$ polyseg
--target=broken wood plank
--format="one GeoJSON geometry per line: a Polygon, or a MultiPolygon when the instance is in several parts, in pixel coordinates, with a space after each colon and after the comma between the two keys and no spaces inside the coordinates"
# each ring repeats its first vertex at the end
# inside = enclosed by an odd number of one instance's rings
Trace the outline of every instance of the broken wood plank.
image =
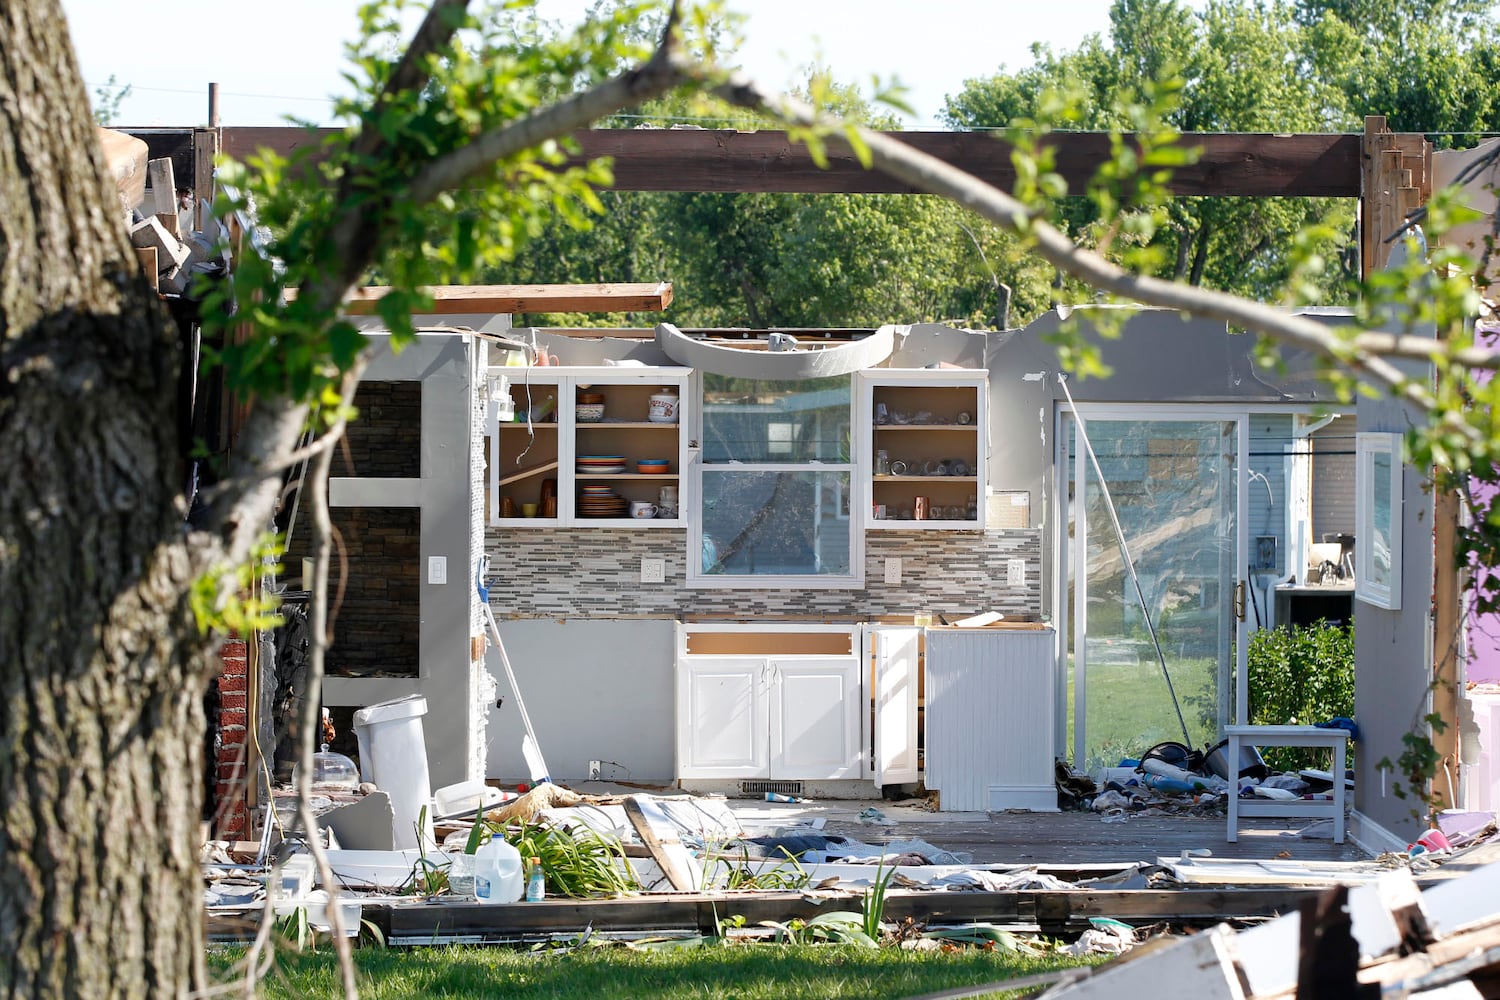
{"type": "Polygon", "coordinates": [[[1351,918],[1346,908],[1349,892],[1348,886],[1339,885],[1330,888],[1317,898],[1303,902],[1301,909],[1297,988],[1299,996],[1337,998],[1344,1000],[1378,1000],[1380,989],[1357,981],[1360,959],[1360,947],[1353,934],[1351,918]]]}
{"type": "Polygon", "coordinates": [[[151,215],[171,215],[175,218],[177,207],[175,181],[172,161],[169,157],[148,160],[147,167],[149,202],[147,206],[151,215]]]}
{"type": "Polygon", "coordinates": [[[96,131],[108,175],[115,185],[123,208],[128,212],[140,204],[144,198],[147,170],[148,147],[145,141],[125,133],[100,127],[96,131]]]}
{"type": "Polygon", "coordinates": [[[549,462],[525,468],[500,479],[499,485],[504,486],[542,472],[557,468],[559,463],[555,460],[549,462]]]}
{"type": "Polygon", "coordinates": [[[1048,991],[1046,997],[1070,1000],[1117,1000],[1128,997],[1193,998],[1197,1000],[1245,1000],[1246,993],[1240,981],[1234,960],[1233,931],[1223,924],[1200,934],[1176,940],[1139,955],[1129,952],[1125,958],[1096,969],[1092,976],[1066,987],[1048,991]]]}
{"type": "Polygon", "coordinates": [[[163,271],[182,266],[189,256],[189,249],[169,233],[155,217],[149,217],[130,227],[131,242],[138,247],[155,247],[159,253],[158,265],[163,271]]]}
{"type": "Polygon", "coordinates": [[[633,795],[624,802],[625,813],[653,859],[663,871],[674,889],[681,891],[692,891],[695,887],[680,863],[686,851],[674,836],[669,839],[659,837],[638,798],[633,795]]]}
{"type": "MultiPolygon", "coordinates": [[[[609,313],[664,310],[674,300],[671,282],[652,283],[432,286],[423,290],[434,299],[430,314],[439,315],[581,312],[609,313]]],[[[375,303],[389,293],[390,286],[368,286],[353,291],[344,303],[344,311],[356,315],[372,315],[376,313],[375,303]]]]}
{"type": "Polygon", "coordinates": [[[135,248],[142,271],[153,289],[159,291],[158,254],[156,247],[137,247],[135,248]]]}
{"type": "Polygon", "coordinates": [[[165,231],[175,238],[181,239],[179,228],[179,217],[173,212],[167,212],[165,213],[157,213],[155,217],[165,231]]]}
{"type": "Polygon", "coordinates": [[[194,166],[193,191],[200,209],[194,222],[197,229],[206,231],[211,214],[204,206],[211,204],[216,194],[214,183],[215,162],[220,151],[220,134],[217,128],[195,129],[193,143],[193,160],[194,166]]]}
{"type": "MultiPolygon", "coordinates": [[[[573,163],[607,155],[613,159],[613,190],[734,192],[911,193],[912,186],[876,170],[867,169],[842,140],[832,136],[826,144],[826,169],[813,162],[804,144],[792,141],[785,131],[626,129],[593,129],[573,133],[580,152],[573,163]]],[[[1174,168],[1166,186],[1176,195],[1360,198],[1361,191],[1361,136],[1346,134],[1294,134],[1196,133],[1184,136],[1184,144],[1202,149],[1197,161],[1174,168]]],[[[1007,191],[1015,185],[1011,147],[991,132],[902,131],[885,133],[1007,191]]],[[[1056,132],[1041,141],[1055,153],[1055,167],[1074,193],[1082,190],[1110,155],[1110,135],[1102,132],[1056,132]]],[[[333,131],[286,127],[236,127],[223,129],[225,152],[242,161],[263,146],[284,155],[319,144],[333,131]]]]}

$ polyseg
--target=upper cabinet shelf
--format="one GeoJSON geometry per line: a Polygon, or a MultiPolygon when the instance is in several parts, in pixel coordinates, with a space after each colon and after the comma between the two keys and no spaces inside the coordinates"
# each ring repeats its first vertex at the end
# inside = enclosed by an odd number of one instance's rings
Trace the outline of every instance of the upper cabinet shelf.
{"type": "Polygon", "coordinates": [[[866,471],[860,515],[867,530],[978,530],[984,528],[987,445],[987,371],[968,369],[874,369],[861,373],[860,414],[861,453],[866,471]]]}

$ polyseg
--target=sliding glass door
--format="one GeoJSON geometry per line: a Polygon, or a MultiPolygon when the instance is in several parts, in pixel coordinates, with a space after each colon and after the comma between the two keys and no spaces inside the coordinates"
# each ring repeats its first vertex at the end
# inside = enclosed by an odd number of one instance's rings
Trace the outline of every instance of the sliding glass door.
{"type": "Polygon", "coordinates": [[[1214,741],[1230,714],[1238,648],[1239,598],[1245,546],[1239,513],[1243,501],[1244,419],[1185,407],[1181,413],[1084,406],[1061,416],[1059,479],[1066,518],[1060,565],[1067,581],[1064,594],[1069,742],[1076,767],[1112,766],[1166,739],[1200,748],[1214,741]]]}

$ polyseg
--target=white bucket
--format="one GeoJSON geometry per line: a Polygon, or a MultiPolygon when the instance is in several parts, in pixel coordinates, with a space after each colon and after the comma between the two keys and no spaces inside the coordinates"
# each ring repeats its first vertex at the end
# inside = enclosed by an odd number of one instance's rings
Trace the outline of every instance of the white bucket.
{"type": "Polygon", "coordinates": [[[354,712],[354,726],[358,740],[362,779],[373,783],[390,796],[393,812],[393,846],[397,849],[424,847],[434,844],[431,803],[432,797],[422,718],[427,712],[425,697],[416,695],[371,706],[354,712]],[[420,844],[418,833],[419,821],[421,825],[420,844]]]}

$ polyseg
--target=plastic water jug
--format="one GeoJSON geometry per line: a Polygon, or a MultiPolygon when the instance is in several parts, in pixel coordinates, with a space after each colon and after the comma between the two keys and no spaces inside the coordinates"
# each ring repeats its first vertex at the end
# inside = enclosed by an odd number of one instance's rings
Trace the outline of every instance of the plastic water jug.
{"type": "Polygon", "coordinates": [[[474,856],[474,896],[478,903],[512,903],[520,900],[524,890],[521,860],[518,851],[501,837],[495,836],[477,849],[474,856]]]}

